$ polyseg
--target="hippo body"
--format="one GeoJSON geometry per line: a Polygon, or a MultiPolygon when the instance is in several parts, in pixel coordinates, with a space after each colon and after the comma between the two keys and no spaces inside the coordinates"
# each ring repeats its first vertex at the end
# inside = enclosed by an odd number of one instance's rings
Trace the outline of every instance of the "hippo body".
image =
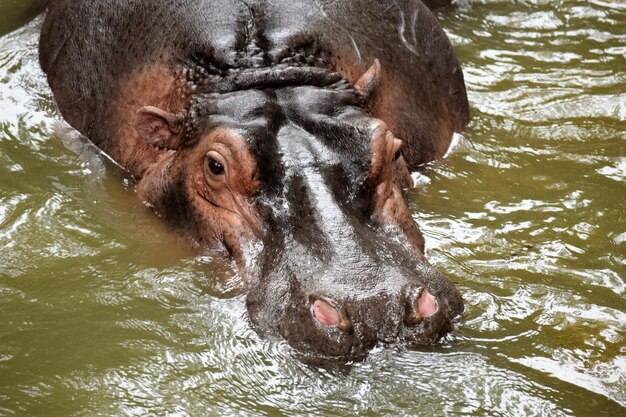
{"type": "Polygon", "coordinates": [[[407,183],[407,170],[444,155],[453,134],[468,124],[468,105],[462,73],[447,37],[428,8],[418,1],[324,0],[247,1],[239,0],[56,0],[49,5],[40,40],[40,61],[64,119],[133,175],[138,195],[166,221],[202,246],[222,246],[233,256],[247,286],[249,317],[258,330],[284,337],[298,352],[323,358],[347,360],[362,358],[374,344],[403,342],[411,346],[433,343],[450,328],[450,321],[463,310],[460,293],[448,279],[430,266],[423,255],[423,239],[410,215],[401,190],[407,183]]]}

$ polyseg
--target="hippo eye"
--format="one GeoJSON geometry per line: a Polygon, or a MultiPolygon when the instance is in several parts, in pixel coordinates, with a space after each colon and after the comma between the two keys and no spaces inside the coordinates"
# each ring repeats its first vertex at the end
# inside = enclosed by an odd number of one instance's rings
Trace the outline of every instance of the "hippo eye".
{"type": "Polygon", "coordinates": [[[215,175],[218,176],[223,174],[224,172],[224,168],[222,164],[218,162],[214,159],[209,159],[208,163],[210,171],[215,175]]]}

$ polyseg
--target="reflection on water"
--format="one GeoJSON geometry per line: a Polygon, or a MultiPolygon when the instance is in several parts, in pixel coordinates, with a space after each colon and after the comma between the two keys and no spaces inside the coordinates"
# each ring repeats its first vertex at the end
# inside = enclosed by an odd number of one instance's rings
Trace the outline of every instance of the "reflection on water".
{"type": "Polygon", "coordinates": [[[282,342],[259,338],[247,322],[243,296],[219,297],[230,289],[218,281],[226,266],[205,254],[199,255],[166,229],[137,199],[123,173],[85,141],[59,124],[50,93],[36,63],[37,22],[0,38],[0,358],[0,415],[399,415],[622,415],[626,406],[626,227],[626,74],[626,9],[620,2],[586,1],[486,1],[466,1],[439,17],[453,41],[465,71],[474,121],[445,160],[430,164],[414,176],[418,187],[409,196],[415,216],[426,235],[429,258],[459,285],[466,301],[466,313],[457,330],[438,346],[418,351],[379,348],[363,363],[326,369],[296,360],[282,342]]]}

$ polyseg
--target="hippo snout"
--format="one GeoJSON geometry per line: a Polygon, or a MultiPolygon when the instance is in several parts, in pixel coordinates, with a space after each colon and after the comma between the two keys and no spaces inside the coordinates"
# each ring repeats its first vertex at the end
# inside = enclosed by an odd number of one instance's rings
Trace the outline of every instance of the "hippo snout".
{"type": "Polygon", "coordinates": [[[453,319],[462,313],[463,305],[460,293],[446,277],[436,273],[438,280],[428,286],[421,283],[405,283],[395,292],[388,289],[364,297],[357,294],[347,294],[340,291],[308,291],[303,288],[294,288],[293,283],[288,293],[282,299],[287,301],[285,306],[265,306],[257,297],[261,292],[251,292],[248,298],[250,317],[261,327],[272,327],[297,351],[307,357],[347,361],[364,359],[372,348],[378,344],[403,346],[411,348],[434,344],[452,328],[453,319]]]}
{"type": "MultiPolygon", "coordinates": [[[[439,304],[433,295],[424,287],[418,287],[414,290],[410,290],[403,298],[404,310],[403,323],[410,327],[419,325],[423,320],[431,317],[439,311],[439,304]]],[[[327,326],[336,327],[349,333],[352,329],[352,323],[348,313],[347,309],[334,307],[337,303],[320,298],[317,298],[312,304],[311,313],[320,324],[327,326]]]]}
{"type": "Polygon", "coordinates": [[[362,300],[347,300],[342,303],[328,298],[313,297],[310,309],[312,317],[318,326],[338,329],[357,338],[371,339],[375,342],[392,343],[397,342],[406,343],[410,346],[424,345],[434,343],[444,334],[451,329],[451,319],[461,311],[451,311],[446,303],[438,301],[425,286],[410,286],[397,297],[391,296],[383,296],[362,300]]]}

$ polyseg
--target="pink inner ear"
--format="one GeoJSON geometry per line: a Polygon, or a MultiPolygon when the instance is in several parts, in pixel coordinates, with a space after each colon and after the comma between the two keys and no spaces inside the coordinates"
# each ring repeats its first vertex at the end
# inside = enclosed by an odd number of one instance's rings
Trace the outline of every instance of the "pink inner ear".
{"type": "Polygon", "coordinates": [[[318,299],[314,302],[313,306],[313,310],[314,314],[318,321],[325,325],[330,326],[336,326],[340,324],[341,320],[338,312],[336,309],[326,302],[318,299]]]}
{"type": "Polygon", "coordinates": [[[176,133],[174,127],[176,124],[176,115],[164,111],[155,107],[147,106],[138,110],[135,116],[135,128],[138,134],[147,142],[162,148],[174,148],[174,140],[176,133]]]}

